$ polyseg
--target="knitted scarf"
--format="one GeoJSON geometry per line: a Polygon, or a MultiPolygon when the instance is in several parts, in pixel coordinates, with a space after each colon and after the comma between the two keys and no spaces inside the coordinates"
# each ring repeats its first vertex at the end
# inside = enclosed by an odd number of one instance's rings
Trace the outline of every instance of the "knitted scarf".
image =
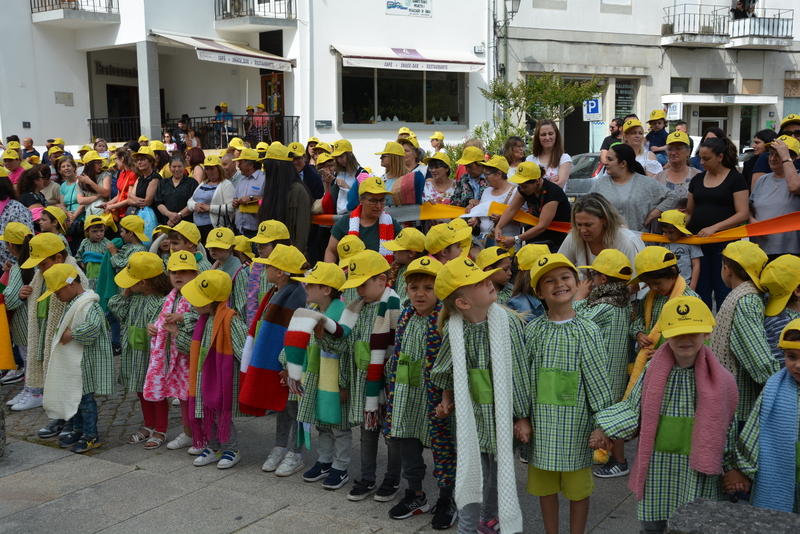
{"type": "Polygon", "coordinates": [[[593,288],[586,300],[586,305],[589,307],[603,303],[611,304],[613,306],[623,308],[629,304],[630,296],[629,287],[626,282],[611,282],[593,288]]]}
{"type": "MultiPolygon", "coordinates": [[[[380,238],[379,252],[387,261],[391,265],[394,260],[394,256],[392,252],[385,248],[385,243],[394,239],[394,228],[392,218],[386,211],[383,211],[378,221],[379,227],[379,240],[380,238]]],[[[360,236],[360,219],[362,210],[362,206],[358,205],[351,213],[349,221],[349,228],[348,235],[360,236]]]]}
{"type": "Polygon", "coordinates": [[[173,289],[166,297],[162,310],[154,324],[159,333],[150,341],[150,358],[151,364],[156,360],[163,360],[163,369],[157,369],[149,367],[145,382],[143,394],[146,401],[163,401],[162,389],[150,387],[151,380],[151,371],[164,378],[169,375],[170,363],[178,360],[179,354],[177,346],[177,338],[173,340],[172,335],[164,328],[165,320],[165,314],[173,313],[184,314],[192,311],[192,307],[186,299],[182,297],[177,289],[173,289]]]}
{"type": "Polygon", "coordinates": [[[436,407],[441,403],[443,390],[430,380],[430,373],[438,355],[441,344],[441,334],[438,328],[438,317],[441,311],[441,303],[438,303],[432,315],[436,317],[430,325],[426,335],[426,372],[425,376],[427,389],[429,430],[431,439],[431,449],[433,460],[433,469],[434,475],[440,488],[451,488],[455,483],[456,448],[450,418],[443,419],[436,417],[436,407]]]}
{"type": "MultiPolygon", "coordinates": [[[[261,277],[266,265],[258,262],[254,262],[251,267],[248,277],[247,290],[247,310],[246,325],[252,325],[257,315],[256,313],[259,307],[260,300],[258,296],[260,291],[261,277]]],[[[258,317],[262,316],[259,313],[258,317]]]]}
{"type": "MultiPolygon", "coordinates": [[[[363,427],[367,430],[381,430],[381,418],[385,413],[385,393],[384,366],[386,361],[393,352],[394,348],[395,329],[398,322],[400,311],[399,297],[391,288],[386,287],[380,300],[379,309],[371,333],[369,343],[363,342],[356,342],[354,348],[354,357],[356,362],[365,360],[369,362],[366,378],[364,418],[363,427]]],[[[359,298],[349,303],[342,313],[340,323],[344,336],[348,336],[353,329],[365,302],[359,298]]]]}
{"type": "Polygon", "coordinates": [[[742,283],[731,291],[718,309],[716,317],[717,324],[711,335],[710,342],[711,349],[725,368],[735,375],[738,369],[738,363],[736,358],[730,349],[730,339],[733,320],[738,302],[743,296],[753,294],[760,294],[760,292],[752,281],[742,283]]]}
{"type": "Polygon", "coordinates": [[[762,508],[767,508],[792,513],[797,479],[797,470],[791,452],[796,448],[797,430],[795,423],[797,419],[797,382],[785,368],[769,378],[762,392],[760,411],[758,415],[760,426],[758,440],[759,445],[758,460],[758,470],[755,476],[752,505],[762,508]]]}
{"type": "MultiPolygon", "coordinates": [[[[261,314],[257,314],[254,324],[261,322],[261,326],[250,345],[246,344],[242,359],[239,401],[240,410],[248,415],[263,416],[269,410],[283,411],[288,400],[289,388],[281,385],[280,371],[284,370],[279,358],[284,345],[284,338],[293,314],[298,309],[305,307],[306,299],[305,289],[299,282],[291,281],[275,293],[266,305],[264,319],[260,321],[261,314]]],[[[265,302],[272,292],[264,297],[265,302]]]]}
{"type": "MultiPolygon", "coordinates": [[[[656,348],[661,338],[661,329],[657,320],[651,329],[653,305],[656,295],[653,291],[649,291],[646,296],[645,301],[640,304],[644,306],[645,328],[650,330],[648,336],[652,343],[651,347],[656,348]]],[[[624,395],[623,400],[627,398],[650,358],[647,351],[651,349],[640,349],[635,360],[632,372],[624,395]]],[[[681,296],[684,292],[686,288],[686,283],[684,278],[679,275],[676,280],[668,300],[681,296]]]]}
{"type": "MultiPolygon", "coordinates": [[[[696,471],[709,475],[719,475],[723,473],[722,462],[727,436],[727,430],[735,414],[739,396],[735,378],[720,363],[710,348],[703,345],[696,358],[694,369],[697,396],[689,466],[696,471]]],[[[646,478],[659,424],[662,404],[668,378],[676,362],[673,352],[669,344],[665,343],[654,354],[645,376],[642,390],[640,416],[640,434],[638,447],[628,486],[637,496],[638,501],[643,498],[646,478]]]]}
{"type": "MultiPolygon", "coordinates": [[[[513,452],[513,435],[509,430],[513,424],[512,371],[510,336],[507,313],[497,304],[493,304],[488,313],[489,344],[492,361],[492,385],[494,393],[495,427],[507,431],[498,431],[496,444],[498,469],[497,479],[499,511],[499,518],[504,532],[514,533],[523,531],[522,519],[517,493],[513,452]]],[[[459,509],[468,504],[483,502],[483,479],[475,416],[472,407],[463,328],[463,317],[455,313],[449,320],[449,333],[452,355],[455,406],[460,408],[456,410],[456,439],[458,463],[456,473],[455,500],[459,509]]]]}
{"type": "Polygon", "coordinates": [[[219,303],[215,314],[210,347],[202,347],[202,340],[209,315],[199,316],[193,335],[190,356],[190,418],[193,435],[193,446],[203,449],[212,438],[212,428],[217,424],[217,440],[221,443],[229,442],[235,393],[234,386],[235,359],[231,335],[231,323],[235,313],[224,303],[219,303]],[[196,386],[198,377],[201,377],[201,395],[202,411],[196,412],[196,386]],[[199,412],[203,417],[196,417],[199,412]]]}

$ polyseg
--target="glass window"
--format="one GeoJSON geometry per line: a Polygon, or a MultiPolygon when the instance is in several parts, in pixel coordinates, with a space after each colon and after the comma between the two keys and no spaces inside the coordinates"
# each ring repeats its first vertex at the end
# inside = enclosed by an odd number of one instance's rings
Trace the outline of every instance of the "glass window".
{"type": "Polygon", "coordinates": [[[351,67],[342,67],[342,122],[350,124],[366,124],[372,122],[375,109],[374,108],[374,69],[351,67]]]}
{"type": "Polygon", "coordinates": [[[383,69],[377,69],[377,75],[378,79],[377,90],[378,114],[385,120],[398,120],[404,122],[424,122],[423,116],[424,112],[423,71],[414,71],[383,69]]]}
{"type": "Polygon", "coordinates": [[[689,88],[690,78],[676,78],[671,78],[670,93],[689,93],[689,88]]]}
{"type": "Polygon", "coordinates": [[[428,123],[449,121],[458,124],[461,118],[459,111],[461,107],[460,96],[462,92],[459,86],[460,79],[458,73],[426,72],[426,113],[424,119],[428,123]]]}
{"type": "Polygon", "coordinates": [[[615,84],[615,108],[614,117],[618,117],[622,118],[633,113],[634,109],[635,100],[638,81],[634,79],[616,79],[615,84]]]}
{"type": "Polygon", "coordinates": [[[729,80],[723,79],[700,79],[700,93],[707,94],[724,94],[729,93],[729,80]]]}

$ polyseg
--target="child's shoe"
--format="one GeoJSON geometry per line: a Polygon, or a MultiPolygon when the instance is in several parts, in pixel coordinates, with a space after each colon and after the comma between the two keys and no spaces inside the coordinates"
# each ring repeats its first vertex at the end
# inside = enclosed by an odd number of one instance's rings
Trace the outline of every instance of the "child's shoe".
{"type": "Polygon", "coordinates": [[[237,451],[225,451],[222,455],[217,465],[217,469],[227,469],[232,467],[236,465],[241,459],[241,454],[237,451]]]}
{"type": "Polygon", "coordinates": [[[43,400],[42,395],[35,395],[28,391],[17,404],[13,405],[11,408],[12,411],[23,411],[40,407],[42,406],[43,400]]]}
{"type": "Polygon", "coordinates": [[[326,479],[331,470],[332,464],[330,463],[322,463],[317,461],[312,468],[305,472],[302,476],[303,480],[307,482],[315,482],[321,480],[326,479]]]}
{"type": "Polygon", "coordinates": [[[222,451],[215,451],[209,448],[205,448],[198,457],[193,460],[193,465],[198,466],[203,466],[211,464],[220,461],[222,455],[222,451]]]}
{"type": "Polygon", "coordinates": [[[431,510],[433,517],[431,524],[432,528],[436,530],[443,530],[448,529],[456,523],[458,516],[458,511],[453,498],[441,498],[441,496],[431,510]]]}
{"type": "Polygon", "coordinates": [[[27,387],[23,387],[23,389],[19,391],[16,395],[7,401],[6,404],[8,406],[13,406],[18,403],[19,403],[29,390],[27,387]]]}
{"type": "Polygon", "coordinates": [[[323,482],[322,487],[329,490],[335,490],[341,488],[344,484],[348,482],[349,478],[348,474],[346,470],[339,470],[331,468],[329,473],[327,477],[323,482]]]}
{"type": "Polygon", "coordinates": [[[25,374],[25,367],[15,370],[11,370],[6,373],[0,380],[0,384],[7,385],[16,383],[20,382],[24,380],[25,374]]]}
{"type": "Polygon", "coordinates": [[[594,471],[594,476],[601,478],[613,478],[628,475],[630,471],[627,460],[625,463],[619,463],[612,455],[606,464],[594,471]]]}
{"type": "Polygon", "coordinates": [[[82,436],[82,432],[78,432],[73,430],[73,431],[66,435],[62,437],[60,437],[58,443],[61,448],[68,448],[72,447],[78,443],[82,436]]]}
{"type": "Polygon", "coordinates": [[[58,436],[59,439],[61,439],[74,430],[74,423],[73,419],[68,419],[70,420],[66,420],[62,429],[58,436]]]}
{"type": "Polygon", "coordinates": [[[431,508],[427,501],[425,493],[417,494],[414,490],[406,489],[404,498],[398,504],[391,508],[389,512],[390,517],[398,520],[405,519],[414,515],[419,515],[427,512],[431,508]]]}
{"type": "Polygon", "coordinates": [[[400,482],[391,480],[385,478],[375,495],[373,500],[380,502],[390,502],[400,491],[400,482]]]}
{"type": "Polygon", "coordinates": [[[275,471],[276,476],[285,477],[293,474],[304,469],[305,467],[302,456],[289,450],[275,471]]]}
{"type": "Polygon", "coordinates": [[[38,437],[43,439],[46,438],[50,438],[59,435],[65,425],[65,420],[61,419],[54,419],[49,424],[42,428],[37,431],[38,437]]]}
{"type": "Polygon", "coordinates": [[[192,446],[188,449],[187,453],[190,455],[195,456],[199,456],[203,451],[203,449],[200,449],[193,446],[192,446]]]}
{"type": "Polygon", "coordinates": [[[277,469],[286,453],[287,449],[279,447],[274,447],[267,459],[262,466],[262,471],[267,472],[273,472],[277,469]]]}
{"type": "Polygon", "coordinates": [[[357,479],[354,483],[354,486],[347,496],[347,499],[353,501],[360,501],[364,499],[371,493],[375,491],[376,487],[376,482],[358,481],[357,479]]]}
{"type": "Polygon", "coordinates": [[[501,533],[498,519],[491,519],[493,520],[479,522],[478,532],[482,534],[497,534],[501,533]]]}
{"type": "Polygon", "coordinates": [[[174,450],[186,447],[190,447],[192,444],[192,438],[185,435],[185,433],[181,433],[167,444],[167,449],[174,450]]]}
{"type": "Polygon", "coordinates": [[[91,438],[81,437],[72,449],[72,452],[75,453],[81,454],[93,449],[98,448],[102,445],[99,443],[97,437],[91,438]]]}

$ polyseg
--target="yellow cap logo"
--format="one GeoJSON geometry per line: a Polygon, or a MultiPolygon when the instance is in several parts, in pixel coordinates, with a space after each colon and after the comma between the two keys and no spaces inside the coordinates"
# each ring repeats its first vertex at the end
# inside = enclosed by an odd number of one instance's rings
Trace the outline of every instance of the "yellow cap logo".
{"type": "Polygon", "coordinates": [[[267,227],[266,223],[262,223],[260,227],[260,231],[262,232],[266,232],[267,228],[267,227]]]}
{"type": "Polygon", "coordinates": [[[451,231],[455,232],[455,230],[452,226],[448,224],[447,226],[446,224],[446,228],[450,230],[451,231]]]}
{"type": "Polygon", "coordinates": [[[186,261],[188,260],[188,256],[186,253],[182,253],[179,255],[179,259],[182,261],[186,261]]]}
{"type": "Polygon", "coordinates": [[[311,270],[311,272],[313,272],[317,270],[318,266],[319,265],[315,265],[311,270]]]}
{"type": "Polygon", "coordinates": [[[224,232],[219,231],[217,232],[215,233],[217,234],[215,234],[217,238],[222,238],[224,234],[222,233],[224,232]]]}
{"type": "Polygon", "coordinates": [[[349,270],[352,272],[356,270],[356,262],[355,264],[354,262],[349,264],[349,270]]]}
{"type": "Polygon", "coordinates": [[[200,282],[200,286],[204,289],[208,288],[209,285],[207,280],[203,280],[200,282]]]}
{"type": "Polygon", "coordinates": [[[549,262],[549,258],[545,257],[542,257],[538,262],[538,264],[540,267],[545,265],[549,262]]]}
{"type": "Polygon", "coordinates": [[[345,243],[342,247],[343,251],[348,252],[350,251],[350,245],[346,244],[345,243]]]}
{"type": "Polygon", "coordinates": [[[464,264],[468,267],[475,267],[474,261],[473,263],[472,260],[468,259],[467,259],[464,262],[464,264]]]}
{"type": "Polygon", "coordinates": [[[425,266],[431,265],[430,264],[430,260],[426,258],[420,260],[420,265],[425,266]]]}
{"type": "Polygon", "coordinates": [[[676,309],[676,311],[679,315],[684,316],[690,313],[690,308],[688,304],[684,304],[686,305],[678,305],[676,309]]]}
{"type": "Polygon", "coordinates": [[[625,126],[631,126],[633,124],[633,120],[628,120],[625,124],[625,126]]]}

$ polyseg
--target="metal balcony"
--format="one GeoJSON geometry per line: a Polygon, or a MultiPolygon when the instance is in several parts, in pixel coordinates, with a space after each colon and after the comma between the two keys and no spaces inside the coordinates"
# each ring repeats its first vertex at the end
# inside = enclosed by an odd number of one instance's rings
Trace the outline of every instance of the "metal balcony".
{"type": "Polygon", "coordinates": [[[730,21],[730,41],[725,47],[730,48],[771,49],[778,47],[792,47],[793,35],[793,24],[794,12],[790,9],[780,9],[756,8],[753,17],[734,20],[730,21]]]}
{"type": "Polygon", "coordinates": [[[214,0],[215,6],[215,30],[246,33],[267,31],[297,26],[296,0],[214,0]]]}
{"type": "Polygon", "coordinates": [[[729,30],[730,16],[727,8],[718,6],[707,6],[696,4],[683,4],[664,8],[665,15],[663,19],[661,46],[709,47],[715,47],[727,44],[729,40],[729,30]]]}
{"type": "Polygon", "coordinates": [[[119,5],[119,0],[30,0],[30,4],[32,16],[32,22],[44,25],[74,30],[82,30],[95,28],[102,25],[115,24],[120,24],[119,5]]]}

